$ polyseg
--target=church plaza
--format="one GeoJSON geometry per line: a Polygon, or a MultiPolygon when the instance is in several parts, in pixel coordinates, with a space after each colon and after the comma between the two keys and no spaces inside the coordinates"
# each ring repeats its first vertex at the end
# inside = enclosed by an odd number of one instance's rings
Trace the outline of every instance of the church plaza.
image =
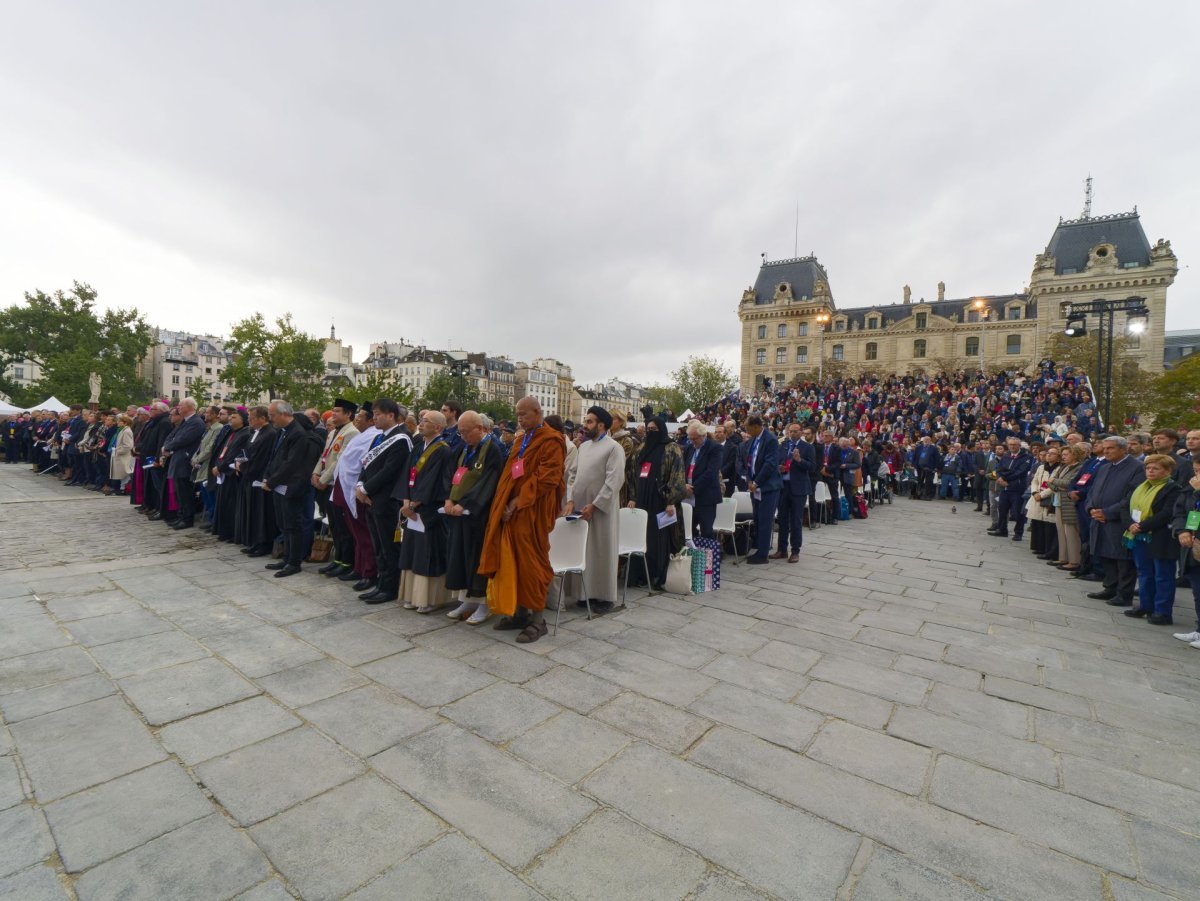
{"type": "Polygon", "coordinates": [[[983,537],[984,519],[967,508],[898,500],[861,522],[808,532],[799,565],[724,566],[721,591],[689,597],[630,593],[630,608],[589,622],[570,608],[557,635],[520,647],[511,633],[360,603],[342,583],[312,576],[277,582],[256,562],[200,533],[151,529],[124,501],[77,493],[22,466],[0,466],[0,899],[554,898],[845,899],[1139,899],[1196,897],[1200,881],[1200,652],[1085,595],[1082,587],[1031,563],[1025,548],[983,537]]]}

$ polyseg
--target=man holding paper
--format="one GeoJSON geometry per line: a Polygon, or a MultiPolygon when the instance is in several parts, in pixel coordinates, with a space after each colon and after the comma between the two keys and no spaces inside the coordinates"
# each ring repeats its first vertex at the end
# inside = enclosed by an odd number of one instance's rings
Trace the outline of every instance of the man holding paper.
{"type": "Polygon", "coordinates": [[[266,568],[276,570],[275,577],[281,578],[300,573],[303,554],[303,521],[307,489],[313,468],[322,451],[323,444],[307,416],[295,417],[291,404],[280,400],[270,402],[269,409],[270,420],[277,430],[275,447],[262,484],[262,489],[273,493],[277,521],[284,537],[285,555],[282,561],[268,564],[266,568]]]}
{"type": "Polygon", "coordinates": [[[746,476],[751,494],[756,532],[756,552],[747,558],[747,564],[766,564],[770,553],[773,525],[782,483],[779,468],[782,461],[779,443],[773,434],[765,429],[761,415],[753,414],[746,419],[746,429],[750,436],[744,455],[746,476]]]}
{"type": "MultiPolygon", "coordinates": [[[[618,595],[617,567],[619,543],[619,499],[625,480],[625,453],[622,446],[608,435],[614,419],[603,407],[592,406],[582,420],[586,439],[578,447],[575,465],[568,470],[566,515],[579,514],[580,518],[589,523],[586,571],[592,611],[602,613],[611,610],[618,595]]],[[[572,575],[569,586],[578,597],[583,581],[572,575]]],[[[579,598],[577,606],[586,607],[585,599],[579,598]]]]}

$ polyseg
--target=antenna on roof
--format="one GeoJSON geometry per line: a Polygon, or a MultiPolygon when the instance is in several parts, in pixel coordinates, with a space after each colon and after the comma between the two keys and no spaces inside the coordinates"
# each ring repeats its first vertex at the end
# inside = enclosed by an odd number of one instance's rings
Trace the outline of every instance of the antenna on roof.
{"type": "Polygon", "coordinates": [[[1086,219],[1090,218],[1091,214],[1093,195],[1093,180],[1091,175],[1089,174],[1085,182],[1085,202],[1081,218],[1086,219]]]}
{"type": "Polygon", "coordinates": [[[797,198],[795,216],[795,222],[794,257],[798,257],[798,236],[799,214],[799,202],[797,198]]]}

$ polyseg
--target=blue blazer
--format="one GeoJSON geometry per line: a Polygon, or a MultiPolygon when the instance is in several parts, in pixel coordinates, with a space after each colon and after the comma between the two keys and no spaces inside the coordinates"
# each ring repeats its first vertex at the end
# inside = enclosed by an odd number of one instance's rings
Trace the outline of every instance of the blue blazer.
{"type": "Polygon", "coordinates": [[[691,481],[696,506],[714,506],[721,503],[723,496],[721,485],[722,448],[707,438],[698,450],[689,444],[688,453],[685,459],[685,478],[688,468],[694,464],[691,481]]]}
{"type": "Polygon", "coordinates": [[[747,482],[754,482],[758,490],[762,492],[779,491],[783,485],[779,471],[782,458],[780,445],[774,435],[764,428],[757,438],[744,442],[742,453],[747,482]],[[752,450],[757,444],[758,450],[752,469],[750,463],[752,450]]]}
{"type": "Polygon", "coordinates": [[[812,488],[812,480],[818,470],[814,447],[801,439],[793,445],[787,441],[781,447],[781,465],[787,465],[789,477],[783,480],[783,489],[794,496],[811,494],[812,488]]]}

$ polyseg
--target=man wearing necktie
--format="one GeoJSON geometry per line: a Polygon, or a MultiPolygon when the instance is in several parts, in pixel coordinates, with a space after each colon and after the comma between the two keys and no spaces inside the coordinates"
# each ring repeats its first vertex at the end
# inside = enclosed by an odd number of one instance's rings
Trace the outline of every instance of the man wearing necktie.
{"type": "Polygon", "coordinates": [[[780,446],[774,435],[764,428],[762,417],[756,414],[747,418],[747,430],[751,437],[745,457],[748,486],[751,493],[756,533],[756,552],[746,558],[749,564],[767,564],[769,557],[773,525],[782,483],[779,470],[780,462],[780,446]]]}
{"type": "Polygon", "coordinates": [[[815,455],[813,447],[801,438],[801,425],[792,422],[787,429],[787,440],[783,448],[784,453],[779,467],[782,483],[779,504],[777,550],[772,559],[788,559],[788,563],[796,563],[802,542],[803,516],[811,489],[811,479],[816,470],[815,455]],[[791,551],[788,555],[789,538],[791,551]]]}

